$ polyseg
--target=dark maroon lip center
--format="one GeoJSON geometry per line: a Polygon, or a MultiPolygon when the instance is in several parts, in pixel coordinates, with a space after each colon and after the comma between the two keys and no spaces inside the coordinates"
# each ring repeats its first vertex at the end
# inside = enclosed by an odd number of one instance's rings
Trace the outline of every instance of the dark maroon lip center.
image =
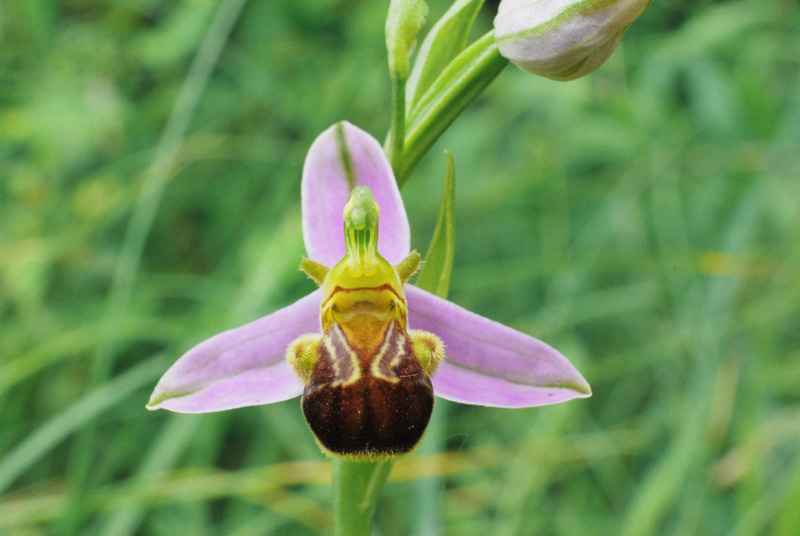
{"type": "Polygon", "coordinates": [[[305,390],[302,401],[302,408],[308,424],[323,447],[332,453],[344,455],[399,455],[410,451],[419,443],[430,419],[434,403],[433,389],[428,378],[421,374],[396,382],[366,376],[349,385],[325,385],[305,390]]]}
{"type": "Polygon", "coordinates": [[[351,345],[342,329],[336,324],[327,330],[302,398],[302,409],[309,426],[322,446],[331,453],[345,455],[394,455],[406,453],[418,444],[429,422],[434,402],[433,387],[414,352],[412,340],[396,321],[387,328],[380,345],[369,355],[351,345]]]}

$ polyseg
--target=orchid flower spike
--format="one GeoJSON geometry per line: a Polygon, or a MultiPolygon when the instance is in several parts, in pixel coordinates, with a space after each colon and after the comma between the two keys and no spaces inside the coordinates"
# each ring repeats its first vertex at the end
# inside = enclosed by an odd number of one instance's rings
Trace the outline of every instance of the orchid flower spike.
{"type": "Polygon", "coordinates": [[[308,258],[300,266],[321,288],[289,306],[249,324],[217,335],[188,351],[161,378],[147,407],[187,413],[203,413],[282,401],[301,395],[304,415],[322,451],[331,456],[358,459],[392,458],[412,451],[424,434],[434,405],[434,395],[465,404],[515,408],[552,404],[592,394],[588,383],[564,356],[543,342],[475,314],[407,283],[421,262],[418,253],[410,251],[409,223],[392,171],[379,143],[365,132],[344,121],[322,133],[311,147],[304,167],[302,185],[303,231],[308,258]]]}

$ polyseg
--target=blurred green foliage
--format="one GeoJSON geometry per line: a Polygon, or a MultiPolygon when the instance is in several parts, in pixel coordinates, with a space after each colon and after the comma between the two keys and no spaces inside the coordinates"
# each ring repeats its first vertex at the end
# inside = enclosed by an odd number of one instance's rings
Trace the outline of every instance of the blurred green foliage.
{"type": "MultiPolygon", "coordinates": [[[[378,506],[376,534],[618,535],[794,535],[800,533],[800,144],[800,12],[792,0],[654,1],[606,65],[589,77],[565,84],[532,77],[510,66],[443,138],[404,188],[415,247],[425,252],[436,221],[447,147],[456,165],[456,249],[450,299],[552,343],[574,362],[593,386],[594,397],[557,406],[513,411],[439,403],[420,453],[398,464],[378,506]]],[[[297,401],[201,416],[148,413],[143,407],[157,378],[182,352],[206,337],[275,310],[310,291],[312,284],[296,270],[303,251],[299,214],[299,180],[305,153],[313,138],[334,122],[344,118],[382,138],[389,127],[389,85],[382,34],[387,1],[113,0],[6,0],[0,9],[0,533],[6,535],[325,534],[330,522],[329,469],[302,420],[297,401]]],[[[489,30],[494,8],[485,6],[475,34],[489,30]]],[[[432,0],[429,27],[448,2],[432,0]]]]}

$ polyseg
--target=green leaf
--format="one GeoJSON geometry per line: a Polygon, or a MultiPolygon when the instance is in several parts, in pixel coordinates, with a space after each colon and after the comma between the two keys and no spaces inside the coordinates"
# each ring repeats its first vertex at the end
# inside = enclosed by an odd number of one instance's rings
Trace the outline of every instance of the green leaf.
{"type": "Polygon", "coordinates": [[[417,286],[443,298],[447,297],[454,256],[454,242],[455,238],[454,211],[455,176],[453,158],[449,151],[445,151],[447,158],[447,168],[438,221],[421,271],[416,282],[417,286]]]}
{"type": "Polygon", "coordinates": [[[448,65],[450,61],[463,51],[466,46],[468,37],[477,14],[485,0],[456,0],[450,8],[434,26],[427,35],[417,55],[414,66],[408,79],[406,91],[406,109],[410,113],[416,103],[448,65]]]}
{"type": "Polygon", "coordinates": [[[469,32],[483,0],[457,0],[451,8],[433,28],[423,45],[407,84],[403,86],[406,120],[403,126],[398,125],[401,114],[398,101],[400,93],[396,79],[393,88],[393,105],[392,128],[385,144],[398,184],[401,188],[415,167],[441,135],[476,97],[480,95],[509,62],[498,51],[492,30],[464,49],[469,32]],[[402,133],[403,140],[398,139],[402,133]]]}
{"type": "Polygon", "coordinates": [[[159,354],[125,371],[82,397],[38,426],[28,437],[4,456],[0,462],[0,495],[4,492],[15,480],[67,437],[79,430],[88,422],[128,397],[135,391],[152,382],[157,378],[166,365],[165,356],[159,354]]]}
{"type": "Polygon", "coordinates": [[[458,116],[494,79],[509,63],[499,52],[494,42],[494,34],[493,29],[473,43],[452,60],[425,93],[406,120],[406,132],[402,165],[394,168],[398,184],[402,186],[418,163],[440,136],[453,122],[458,116]]]}

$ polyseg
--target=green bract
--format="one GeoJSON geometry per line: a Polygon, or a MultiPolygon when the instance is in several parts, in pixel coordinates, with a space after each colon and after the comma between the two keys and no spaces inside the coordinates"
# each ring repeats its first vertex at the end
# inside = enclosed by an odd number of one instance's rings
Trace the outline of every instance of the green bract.
{"type": "Polygon", "coordinates": [[[596,69],[611,55],[628,26],[644,11],[650,0],[502,0],[494,22],[496,43],[501,54],[521,68],[531,73],[561,81],[571,80],[582,76],[596,69]]]}

